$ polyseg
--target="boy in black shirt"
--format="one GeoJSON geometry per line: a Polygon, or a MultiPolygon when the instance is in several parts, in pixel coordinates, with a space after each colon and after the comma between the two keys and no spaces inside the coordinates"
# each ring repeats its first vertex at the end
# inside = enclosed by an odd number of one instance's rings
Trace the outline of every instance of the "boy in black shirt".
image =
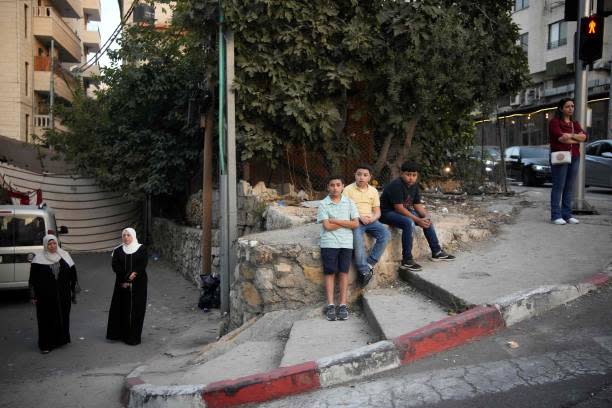
{"type": "Polygon", "coordinates": [[[415,224],[422,228],[431,250],[433,261],[443,260],[450,261],[456,258],[452,255],[448,254],[441,248],[429,215],[421,199],[419,188],[417,182],[419,168],[415,162],[406,162],[402,164],[400,177],[390,183],[385,187],[381,196],[381,217],[379,221],[402,230],[402,261],[400,269],[407,269],[413,271],[419,271],[423,268],[413,260],[412,253],[413,231],[415,224]]]}

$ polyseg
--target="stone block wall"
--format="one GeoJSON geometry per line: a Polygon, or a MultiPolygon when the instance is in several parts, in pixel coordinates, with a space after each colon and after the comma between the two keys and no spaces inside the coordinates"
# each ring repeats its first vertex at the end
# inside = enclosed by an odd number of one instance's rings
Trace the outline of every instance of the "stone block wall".
{"type": "MultiPolygon", "coordinates": [[[[158,252],[161,256],[172,263],[179,272],[196,285],[200,285],[200,275],[202,268],[201,250],[202,240],[201,222],[202,218],[202,195],[201,191],[190,197],[186,207],[186,216],[189,226],[180,225],[164,218],[154,218],[152,227],[153,249],[158,252]]],[[[238,184],[237,195],[237,220],[238,236],[260,231],[262,228],[266,206],[264,199],[270,199],[276,191],[259,186],[256,190],[243,180],[238,184]]],[[[219,203],[219,192],[214,189],[212,206],[213,222],[211,249],[212,257],[212,273],[218,273],[220,264],[220,232],[218,228],[220,222],[219,203]]]]}
{"type": "MultiPolygon", "coordinates": [[[[295,309],[308,305],[324,305],[324,283],[318,243],[320,224],[308,224],[290,229],[263,232],[240,238],[237,245],[237,266],[232,280],[230,294],[230,329],[238,327],[255,315],[283,309],[295,309]]],[[[471,225],[472,219],[467,216],[455,214],[441,217],[433,216],[439,240],[443,247],[454,250],[459,242],[485,239],[490,236],[490,230],[471,225]]],[[[391,228],[392,238],[376,268],[374,277],[367,288],[385,287],[397,280],[397,269],[402,258],[401,241],[401,231],[391,228]]],[[[413,247],[413,256],[417,259],[429,256],[430,250],[421,229],[417,227],[413,247]]],[[[361,294],[362,290],[356,283],[356,274],[352,266],[349,272],[349,302],[355,302],[361,294]]],[[[371,245],[374,241],[368,238],[367,245],[371,245]]]]}

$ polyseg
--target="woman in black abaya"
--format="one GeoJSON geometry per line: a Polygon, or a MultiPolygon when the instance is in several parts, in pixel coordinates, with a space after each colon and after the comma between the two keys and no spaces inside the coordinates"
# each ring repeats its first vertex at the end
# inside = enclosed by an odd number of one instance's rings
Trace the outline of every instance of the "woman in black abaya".
{"type": "Polygon", "coordinates": [[[43,251],[37,254],[31,264],[29,283],[31,300],[36,306],[39,339],[38,344],[42,353],[46,354],[55,348],[70,343],[69,321],[71,305],[71,301],[75,294],[77,279],[75,263],[67,252],[58,247],[57,238],[53,235],[46,235],[43,239],[43,251]]]}
{"type": "Polygon", "coordinates": [[[116,277],[109,315],[106,338],[110,340],[121,340],[127,344],[132,345],[140,344],[146,308],[147,294],[147,278],[146,269],[148,258],[145,247],[138,243],[135,230],[131,228],[125,228],[122,233],[122,244],[115,248],[112,254],[112,268],[116,277]]]}

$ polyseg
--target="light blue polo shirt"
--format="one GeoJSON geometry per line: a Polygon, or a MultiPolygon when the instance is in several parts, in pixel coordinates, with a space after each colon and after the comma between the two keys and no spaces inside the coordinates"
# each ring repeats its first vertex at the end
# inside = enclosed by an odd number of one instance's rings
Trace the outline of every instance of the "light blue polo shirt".
{"type": "MultiPolygon", "coordinates": [[[[317,217],[317,222],[321,223],[325,220],[330,218],[349,221],[359,217],[358,211],[354,202],[345,196],[341,196],[339,203],[333,203],[328,195],[319,203],[317,217]]],[[[327,231],[321,224],[320,241],[320,248],[344,248],[353,249],[353,232],[351,229],[342,227],[333,231],[327,231]]]]}

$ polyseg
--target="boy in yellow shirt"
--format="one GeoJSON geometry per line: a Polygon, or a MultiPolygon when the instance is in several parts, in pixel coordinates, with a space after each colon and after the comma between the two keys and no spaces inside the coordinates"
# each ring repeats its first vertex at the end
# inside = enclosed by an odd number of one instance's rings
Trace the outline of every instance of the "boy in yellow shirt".
{"type": "Polygon", "coordinates": [[[355,264],[358,274],[358,281],[361,286],[366,286],[373,275],[374,267],[379,260],[385,249],[391,235],[389,229],[378,220],[381,216],[379,195],[377,190],[369,184],[372,177],[372,168],[367,164],[359,164],[356,169],[355,174],[355,182],[349,185],[344,189],[343,194],[355,202],[359,213],[359,226],[353,230],[353,245],[355,264]],[[376,241],[369,254],[366,253],[364,237],[365,233],[375,238],[376,241]]]}

